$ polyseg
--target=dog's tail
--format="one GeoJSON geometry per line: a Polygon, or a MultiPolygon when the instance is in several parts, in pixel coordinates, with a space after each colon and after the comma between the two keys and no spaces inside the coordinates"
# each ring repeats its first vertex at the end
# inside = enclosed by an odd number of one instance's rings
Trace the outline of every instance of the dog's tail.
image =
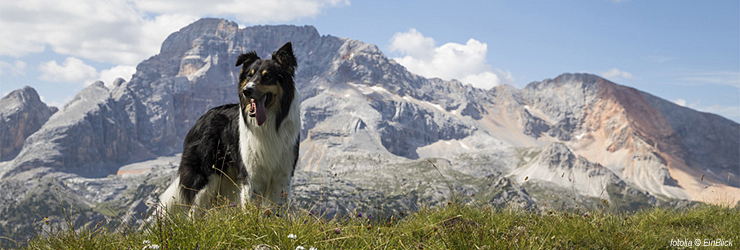
{"type": "Polygon", "coordinates": [[[182,194],[179,176],[172,183],[162,194],[159,199],[159,203],[155,212],[157,216],[165,216],[168,214],[177,214],[186,213],[190,210],[191,206],[190,204],[186,204],[186,202],[182,194]]]}

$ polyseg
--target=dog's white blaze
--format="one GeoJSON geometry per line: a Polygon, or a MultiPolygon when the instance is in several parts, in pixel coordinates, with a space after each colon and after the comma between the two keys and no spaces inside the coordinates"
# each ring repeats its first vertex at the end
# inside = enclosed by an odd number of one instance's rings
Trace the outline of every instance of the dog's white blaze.
{"type": "Polygon", "coordinates": [[[300,97],[296,89],[295,94],[288,114],[281,125],[279,131],[275,131],[275,112],[268,112],[267,119],[262,126],[258,126],[255,119],[248,117],[244,119],[243,112],[240,112],[239,131],[239,142],[241,158],[248,174],[246,185],[241,187],[240,198],[243,205],[255,198],[264,198],[276,204],[283,204],[287,196],[281,195],[284,193],[289,194],[291,189],[291,174],[293,170],[294,156],[294,147],[300,132],[300,97]],[[248,129],[245,121],[250,124],[248,129]]]}

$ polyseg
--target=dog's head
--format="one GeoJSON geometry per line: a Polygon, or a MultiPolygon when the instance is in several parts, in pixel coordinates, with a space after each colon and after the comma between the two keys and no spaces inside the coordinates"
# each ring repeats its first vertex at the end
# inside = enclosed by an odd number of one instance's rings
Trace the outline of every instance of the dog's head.
{"type": "Polygon", "coordinates": [[[240,55],[237,59],[236,66],[242,66],[239,76],[239,92],[240,106],[244,119],[256,119],[257,125],[261,126],[267,119],[268,114],[275,114],[275,126],[279,127],[283,120],[288,114],[295,95],[294,77],[297,61],[293,53],[291,42],[288,42],[272,54],[272,58],[267,60],[263,60],[258,57],[255,51],[240,55]]]}

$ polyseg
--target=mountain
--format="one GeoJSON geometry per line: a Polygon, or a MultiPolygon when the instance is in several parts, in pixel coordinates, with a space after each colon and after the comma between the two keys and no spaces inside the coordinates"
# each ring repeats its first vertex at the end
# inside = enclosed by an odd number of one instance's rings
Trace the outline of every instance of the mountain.
{"type": "Polygon", "coordinates": [[[530,84],[523,90],[528,93],[530,106],[542,112],[542,119],[550,121],[548,133],[556,135],[577,154],[607,167],[621,178],[643,190],[667,197],[715,202],[738,201],[738,171],[740,167],[737,160],[740,155],[740,125],[717,115],[699,112],[676,105],[670,102],[632,88],[616,84],[595,76],[564,74],[555,79],[530,84]]]}
{"type": "Polygon", "coordinates": [[[26,138],[38,130],[58,109],[55,107],[50,107],[42,102],[37,92],[32,88],[27,86],[21,89],[16,90],[8,94],[0,100],[0,131],[4,131],[0,136],[0,161],[13,159],[19,152],[25,142],[26,138]]]}
{"type": "Polygon", "coordinates": [[[236,81],[239,68],[233,66],[237,56],[253,49],[264,58],[287,41],[292,41],[298,63],[295,81],[300,92],[302,128],[299,165],[294,182],[293,205],[332,214],[355,212],[386,214],[412,210],[423,204],[437,204],[454,195],[464,202],[485,202],[501,207],[532,210],[565,209],[603,206],[602,199],[615,209],[632,211],[645,206],[660,205],[674,206],[694,201],[736,203],[740,197],[739,181],[740,125],[716,115],[695,111],[591,74],[563,74],[555,78],[531,83],[522,89],[504,84],[485,91],[460,82],[420,77],[384,55],[377,46],[350,39],[323,35],[311,26],[255,26],[240,29],[236,23],[221,19],[202,19],[172,34],[164,41],[159,53],[140,63],[130,81],[117,80],[110,89],[100,82],[88,86],[26,139],[16,158],[0,163],[0,187],[9,192],[0,193],[0,235],[28,233],[45,226],[42,221],[62,222],[64,210],[54,209],[62,205],[76,209],[92,223],[104,220],[138,224],[147,204],[152,204],[176,171],[184,137],[199,116],[211,107],[236,102],[236,81]]]}

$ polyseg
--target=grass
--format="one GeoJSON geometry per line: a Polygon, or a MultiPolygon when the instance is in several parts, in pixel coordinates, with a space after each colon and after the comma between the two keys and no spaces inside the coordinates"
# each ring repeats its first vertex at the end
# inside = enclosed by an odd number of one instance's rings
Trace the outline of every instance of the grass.
{"type": "Polygon", "coordinates": [[[486,205],[465,205],[451,202],[440,206],[421,206],[419,210],[408,214],[385,215],[381,218],[370,218],[366,215],[357,214],[328,220],[305,210],[282,211],[280,217],[273,211],[250,207],[245,208],[225,206],[208,210],[201,219],[191,219],[175,216],[156,220],[140,230],[123,230],[115,233],[103,223],[77,230],[58,230],[45,232],[45,236],[30,240],[23,248],[30,249],[154,249],[155,245],[161,249],[253,249],[259,245],[268,245],[275,249],[362,249],[662,249],[671,248],[671,240],[713,240],[720,239],[733,244],[730,248],[736,248],[740,242],[740,209],[723,206],[703,205],[687,209],[675,209],[655,207],[631,213],[617,213],[605,211],[571,212],[530,212],[496,208],[486,205]]]}

